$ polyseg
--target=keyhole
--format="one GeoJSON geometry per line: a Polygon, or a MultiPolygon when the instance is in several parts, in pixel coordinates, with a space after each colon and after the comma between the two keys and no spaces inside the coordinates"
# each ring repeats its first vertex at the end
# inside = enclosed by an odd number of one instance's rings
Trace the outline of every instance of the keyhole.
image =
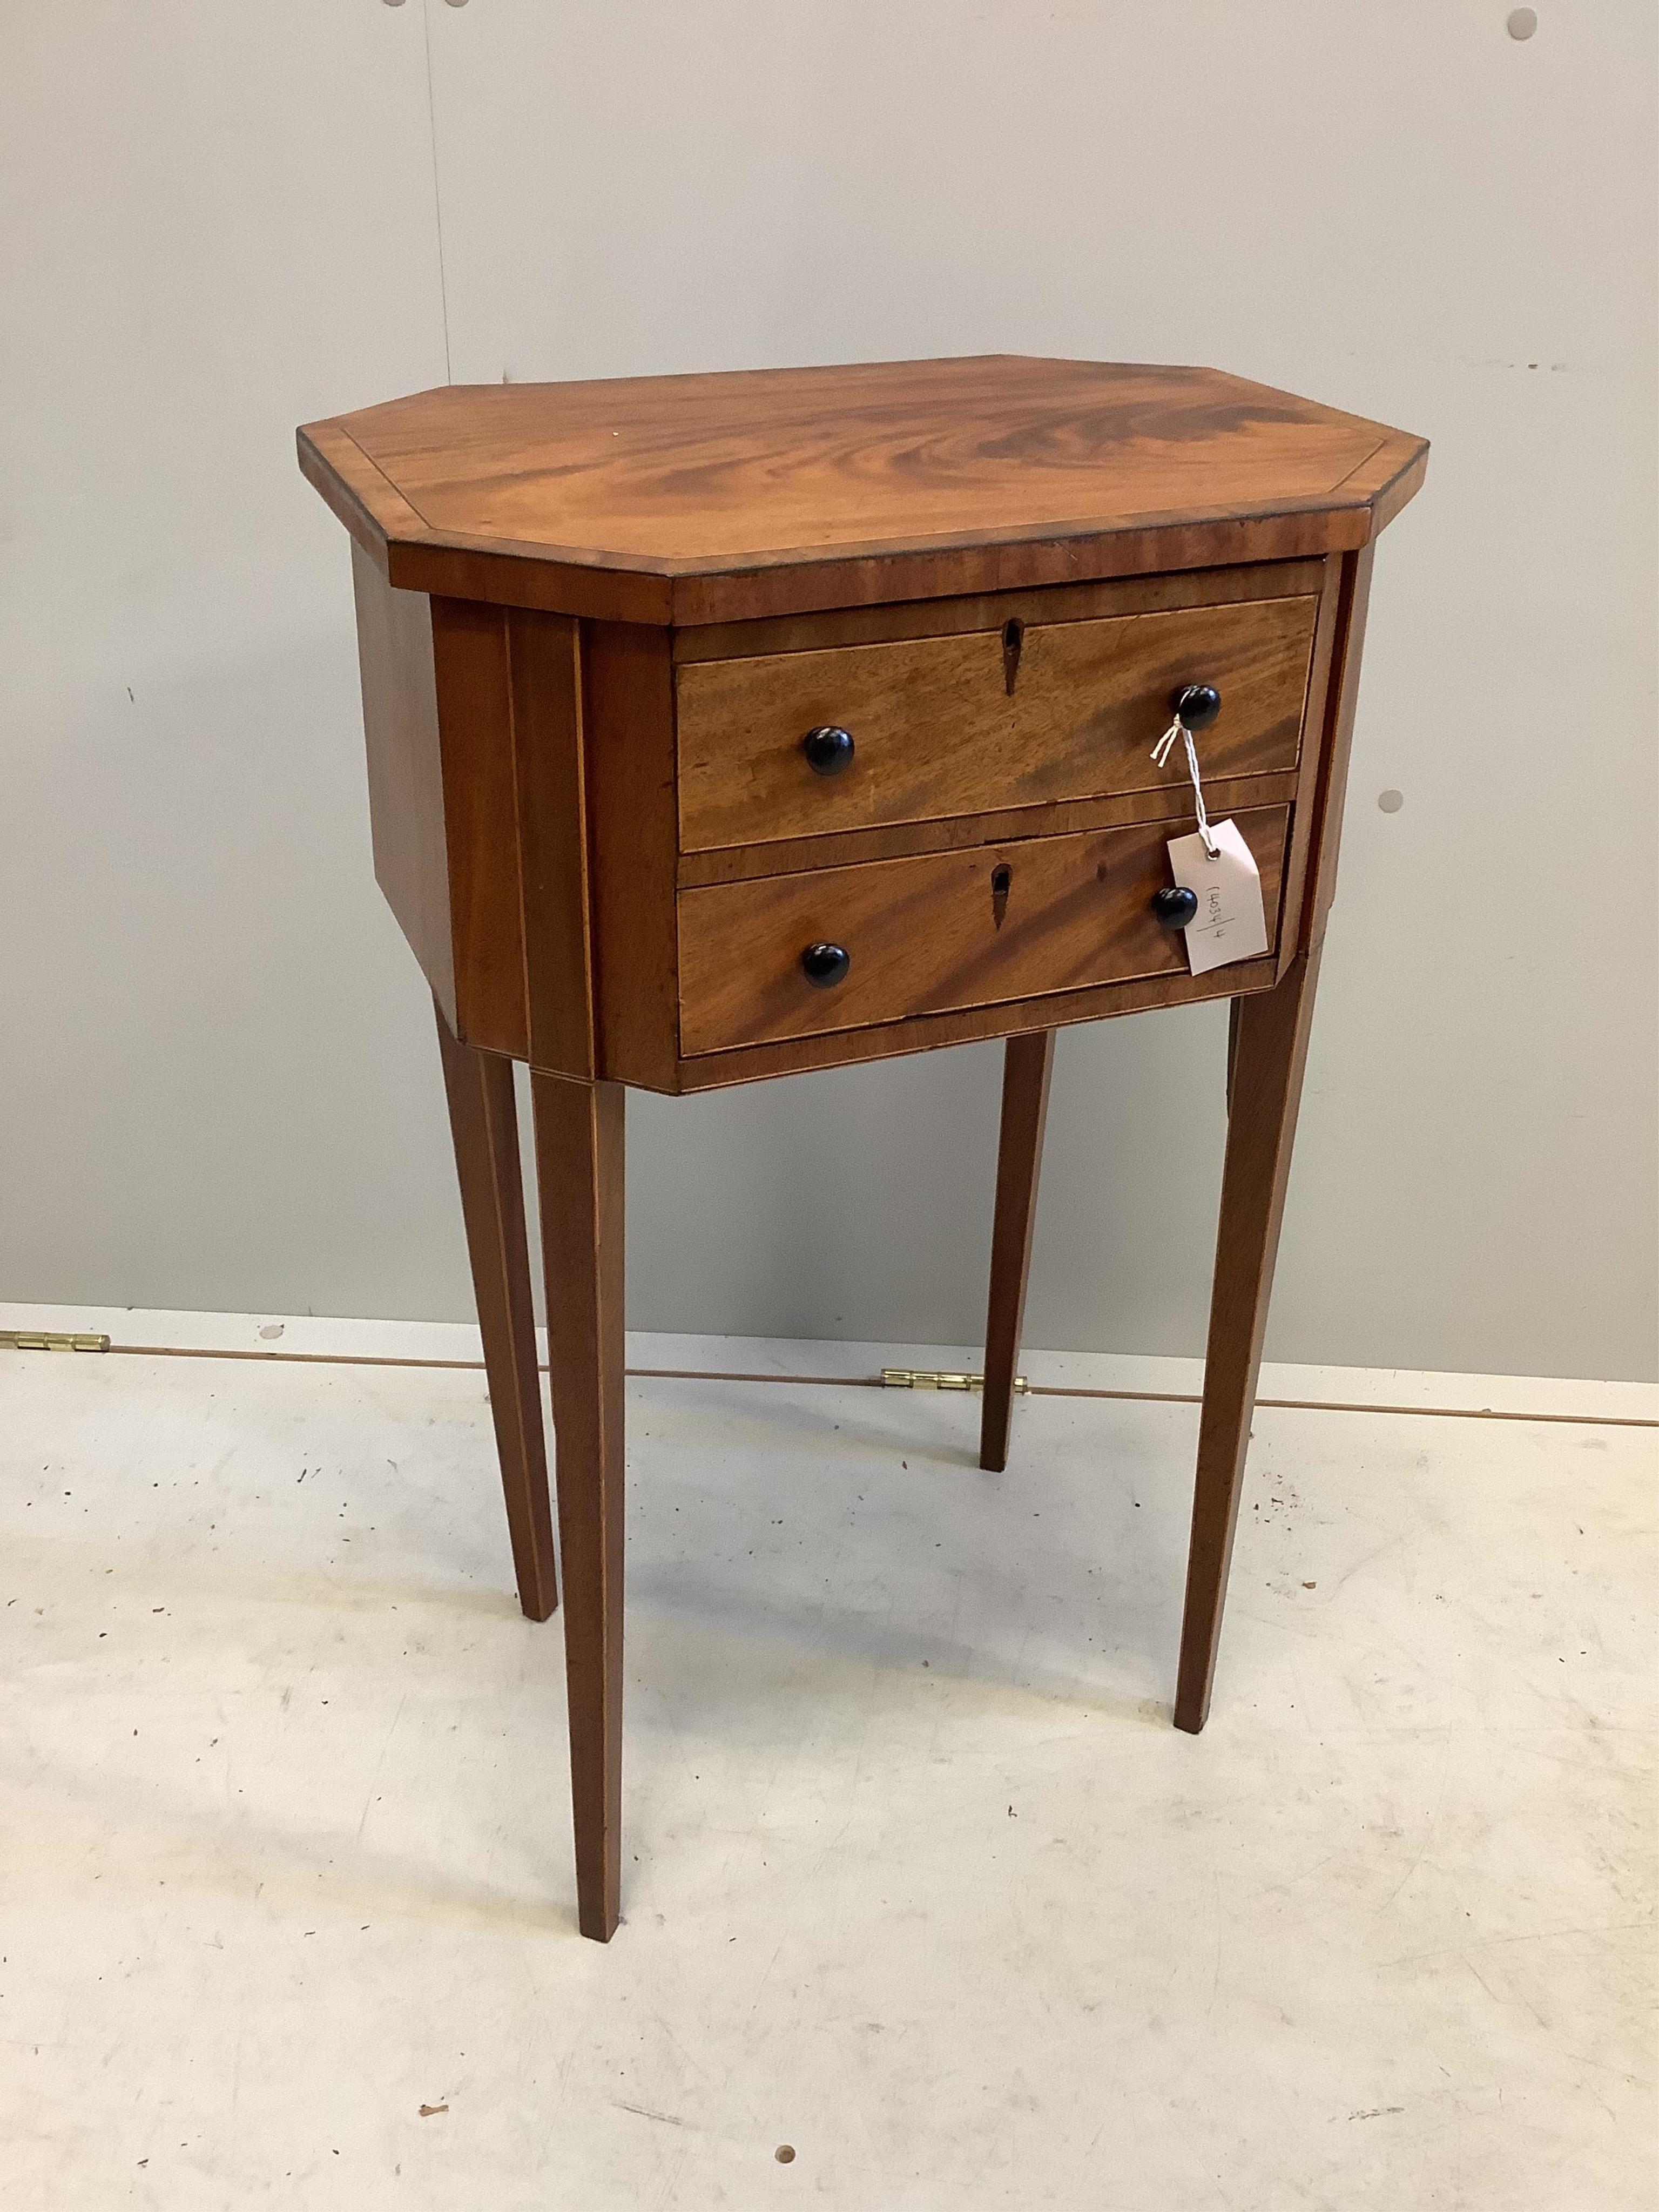
{"type": "Polygon", "coordinates": [[[1012,879],[1012,867],[1006,864],[1000,864],[992,870],[991,882],[994,927],[1000,929],[1004,921],[1012,879]]]}
{"type": "Polygon", "coordinates": [[[1024,623],[1017,618],[1011,618],[1005,625],[1002,635],[1005,672],[1005,684],[1007,696],[1013,696],[1023,644],[1024,623]]]}

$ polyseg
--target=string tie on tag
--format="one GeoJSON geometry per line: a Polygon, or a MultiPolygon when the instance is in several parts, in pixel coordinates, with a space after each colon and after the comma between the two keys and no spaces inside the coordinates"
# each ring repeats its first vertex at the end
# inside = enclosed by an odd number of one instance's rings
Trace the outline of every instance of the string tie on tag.
{"type": "Polygon", "coordinates": [[[1154,764],[1161,768],[1166,764],[1177,736],[1183,743],[1187,766],[1193,787],[1199,832],[1207,857],[1214,860],[1220,851],[1212,831],[1206,808],[1193,733],[1177,714],[1152,750],[1151,757],[1154,764]]]}

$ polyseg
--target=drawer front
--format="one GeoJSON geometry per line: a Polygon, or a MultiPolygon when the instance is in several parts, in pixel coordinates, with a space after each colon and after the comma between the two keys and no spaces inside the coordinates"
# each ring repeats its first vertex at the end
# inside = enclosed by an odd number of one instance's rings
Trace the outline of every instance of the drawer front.
{"type": "Polygon", "coordinates": [[[1180,786],[1186,774],[1179,750],[1163,770],[1149,757],[1169,719],[1171,692],[1186,682],[1213,684],[1222,694],[1222,714],[1200,740],[1202,768],[1216,777],[1285,769],[1297,761],[1317,606],[1312,595],[1024,627],[1015,662],[1000,630],[682,665],[676,678],[681,849],[693,850],[1180,786]],[[830,725],[853,733],[853,759],[836,774],[815,773],[802,748],[806,732],[830,725]]]}
{"type": "MultiPolygon", "coordinates": [[[[1096,984],[1185,971],[1184,944],[1152,914],[1152,894],[1171,881],[1166,842],[1191,825],[1164,823],[1048,837],[685,890],[678,895],[681,1051],[686,1055],[878,1024],[1096,984]],[[839,945],[850,956],[845,977],[826,987],[808,981],[801,957],[811,945],[839,945]]],[[[1261,873],[1271,945],[1276,945],[1279,887],[1290,811],[1274,806],[1235,815],[1261,873]]]]}

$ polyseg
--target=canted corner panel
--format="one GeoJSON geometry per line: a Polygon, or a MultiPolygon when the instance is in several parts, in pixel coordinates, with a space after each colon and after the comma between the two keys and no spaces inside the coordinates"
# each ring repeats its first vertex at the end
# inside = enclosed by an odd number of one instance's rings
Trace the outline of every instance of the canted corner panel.
{"type": "Polygon", "coordinates": [[[1342,564],[1342,594],[1334,656],[1334,675],[1327,717],[1328,736],[1316,832],[1317,841],[1310,863],[1306,933],[1310,948],[1322,942],[1327,916],[1335,893],[1337,867],[1375,555],[1374,543],[1346,558],[1342,564]]]}
{"type": "Polygon", "coordinates": [[[678,1091],[678,921],[676,908],[678,823],[675,782],[674,697],[669,632],[655,626],[598,621],[582,623],[580,636],[583,744],[586,766],[594,993],[599,1071],[603,1077],[660,1091],[678,1091]]]}
{"type": "Polygon", "coordinates": [[[596,1073],[588,823],[580,623],[568,616],[516,610],[507,616],[529,1030],[528,1060],[538,1070],[590,1080],[596,1073]]]}
{"type": "Polygon", "coordinates": [[[477,1048],[527,1058],[529,1034],[507,617],[501,607],[436,598],[431,602],[434,676],[444,769],[444,819],[454,964],[457,1036],[477,1048]]]}
{"type": "Polygon", "coordinates": [[[452,1030],[457,1026],[456,980],[444,817],[443,783],[430,604],[425,595],[392,589],[375,560],[354,539],[352,556],[374,862],[376,878],[452,1030]]]}
{"type": "Polygon", "coordinates": [[[1340,631],[1344,569],[1344,556],[1326,556],[1309,669],[1303,719],[1304,738],[1298,766],[1294,806],[1281,895],[1281,923],[1278,942],[1278,971],[1281,975],[1304,946],[1304,899],[1308,869],[1317,830],[1330,734],[1330,711],[1337,675],[1337,650],[1340,631]]]}

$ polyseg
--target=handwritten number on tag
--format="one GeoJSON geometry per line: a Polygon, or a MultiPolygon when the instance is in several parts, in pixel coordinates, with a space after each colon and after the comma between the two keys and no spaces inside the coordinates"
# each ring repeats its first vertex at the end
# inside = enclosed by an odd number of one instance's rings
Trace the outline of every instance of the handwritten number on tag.
{"type": "Polygon", "coordinates": [[[1183,930],[1190,972],[1195,975],[1267,951],[1268,943],[1262,887],[1255,861],[1236,823],[1231,819],[1206,826],[1215,853],[1211,856],[1203,831],[1167,841],[1175,883],[1190,889],[1198,898],[1198,912],[1183,930]]]}

